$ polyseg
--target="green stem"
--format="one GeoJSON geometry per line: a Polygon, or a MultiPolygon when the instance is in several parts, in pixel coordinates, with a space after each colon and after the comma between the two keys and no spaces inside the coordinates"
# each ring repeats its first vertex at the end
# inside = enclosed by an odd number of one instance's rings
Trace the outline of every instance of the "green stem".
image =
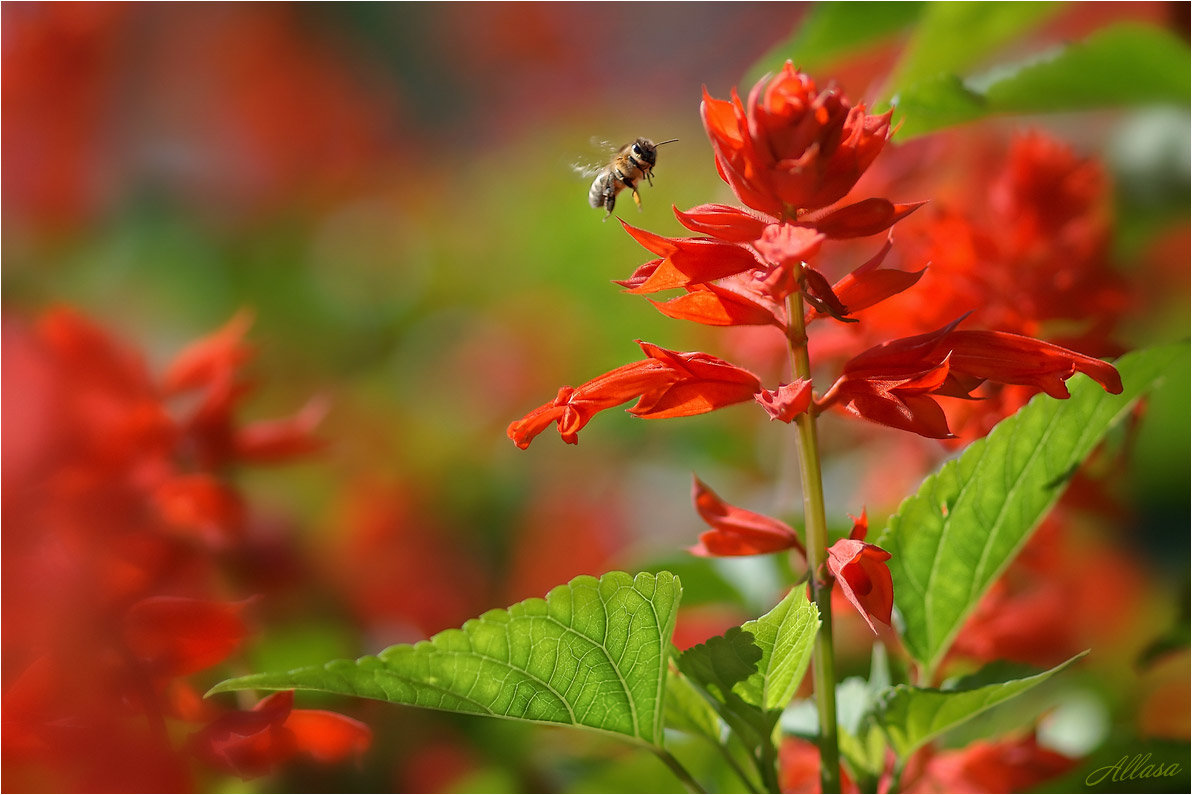
{"type": "Polygon", "coordinates": [[[665,749],[657,746],[650,746],[651,749],[660,759],[683,783],[687,790],[692,793],[705,793],[706,791],[671,753],[665,749]]]}
{"type": "MultiPolygon", "coordinates": [[[[831,606],[831,584],[822,582],[819,576],[826,566],[828,537],[815,417],[809,410],[797,417],[799,459],[803,486],[804,518],[806,529],[805,545],[813,597],[821,617],[821,628],[815,639],[812,660],[814,692],[819,719],[819,741],[821,760],[821,786],[824,793],[840,793],[839,757],[835,697],[835,679],[831,606]]],[[[788,298],[788,339],[794,378],[811,379],[811,369],[806,337],[806,327],[802,297],[797,292],[788,298]]]]}

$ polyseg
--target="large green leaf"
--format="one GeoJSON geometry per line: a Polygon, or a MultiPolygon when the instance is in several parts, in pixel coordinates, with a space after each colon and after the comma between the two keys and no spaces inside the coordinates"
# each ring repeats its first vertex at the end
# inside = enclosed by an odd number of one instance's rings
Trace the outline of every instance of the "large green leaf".
{"type": "Polygon", "coordinates": [[[985,2],[936,2],[927,5],[911,39],[894,69],[891,81],[892,93],[901,93],[908,87],[949,74],[964,74],[1005,43],[1034,27],[1061,8],[1057,3],[985,2]]]}
{"type": "Polygon", "coordinates": [[[893,577],[895,602],[904,624],[902,636],[907,650],[923,665],[928,682],[970,612],[1064,490],[1067,480],[1113,425],[1125,415],[1136,400],[1155,385],[1169,368],[1189,360],[1186,344],[1129,354],[1116,363],[1125,384],[1122,395],[1109,395],[1091,380],[1079,375],[1070,381],[1071,398],[1059,401],[1040,394],[1016,414],[998,424],[987,437],[969,446],[960,458],[949,462],[925,480],[916,494],[904,501],[876,542],[893,555],[888,564],[893,577]]]}
{"type": "Polygon", "coordinates": [[[668,680],[665,703],[665,727],[707,739],[716,744],[720,744],[722,737],[722,724],[717,712],[698,688],[685,676],[677,670],[672,668],[668,680]]]}
{"type": "Polygon", "coordinates": [[[654,745],[662,744],[663,705],[671,636],[681,592],[680,580],[668,572],[636,575],[613,571],[598,579],[584,575],[552,590],[545,599],[530,599],[503,610],[493,610],[419,644],[393,646],[376,655],[277,673],[256,674],[225,681],[210,691],[305,689],[352,695],[428,708],[589,728],[626,736],[654,745]]]}
{"type": "Polygon", "coordinates": [[[1183,106],[1188,103],[1190,88],[1188,46],[1168,31],[1136,24],[1119,24],[1094,33],[1085,40],[1049,52],[1011,67],[1003,67],[985,75],[962,79],[959,71],[935,72],[900,84],[894,99],[902,125],[898,136],[903,139],[992,115],[1074,111],[1096,108],[1166,103],[1183,106]]]}
{"type": "Polygon", "coordinates": [[[878,721],[899,756],[904,760],[919,747],[951,728],[1043,682],[1088,652],[1082,653],[1047,671],[1030,676],[992,683],[980,672],[943,689],[920,688],[907,685],[898,685],[889,689],[881,698],[877,710],[878,721]]]}

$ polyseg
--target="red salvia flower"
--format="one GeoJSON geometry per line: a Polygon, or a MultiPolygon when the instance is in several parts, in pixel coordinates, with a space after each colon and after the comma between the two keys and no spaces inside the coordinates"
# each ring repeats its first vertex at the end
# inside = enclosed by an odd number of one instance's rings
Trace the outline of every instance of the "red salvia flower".
{"type": "Polygon", "coordinates": [[[827,568],[840,586],[844,596],[857,610],[876,634],[877,630],[873,623],[873,618],[889,626],[893,605],[893,587],[891,574],[885,562],[891,558],[890,553],[877,546],[863,541],[867,531],[867,519],[864,511],[861,517],[856,520],[849,538],[837,540],[828,550],[827,568]]]}
{"type": "Polygon", "coordinates": [[[863,105],[853,106],[836,90],[818,91],[812,79],[796,70],[789,61],[777,76],[758,81],[744,104],[734,90],[731,101],[714,99],[705,92],[700,112],[714,151],[718,171],[743,204],[774,217],[797,218],[800,213],[827,207],[843,198],[882,149],[890,134],[891,111],[879,116],[867,116],[863,105]]]}
{"type": "Polygon", "coordinates": [[[962,318],[934,332],[896,340],[869,349],[848,362],[841,376],[820,402],[821,409],[834,404],[857,416],[934,439],[951,437],[943,412],[932,396],[968,397],[985,380],[1034,387],[1057,399],[1070,397],[1064,382],[1078,371],[1090,376],[1112,394],[1122,393],[1121,377],[1111,364],[1041,341],[1004,332],[954,330],[962,318]]]}
{"type": "Polygon", "coordinates": [[[694,478],[692,495],[696,509],[700,516],[712,529],[701,534],[699,544],[689,549],[694,555],[723,557],[765,554],[795,548],[803,555],[803,546],[794,530],[779,520],[726,503],[700,480],[694,478]]]}
{"type": "Polygon", "coordinates": [[[293,709],[293,691],[281,691],[266,697],[251,710],[226,713],[192,736],[190,742],[191,751],[208,764],[247,779],[265,775],[301,753],[324,763],[339,761],[349,756],[362,754],[371,744],[372,732],[367,726],[351,718],[327,711],[293,709]]]}
{"type": "Polygon", "coordinates": [[[638,402],[628,411],[636,416],[651,419],[697,415],[751,399],[762,387],[755,374],[703,352],[679,353],[638,341],[649,358],[619,367],[577,387],[563,387],[554,400],[536,409],[509,426],[507,434],[520,448],[526,448],[534,438],[553,422],[557,424],[562,439],[570,445],[578,442],[578,433],[597,413],[637,398],[638,402]]]}

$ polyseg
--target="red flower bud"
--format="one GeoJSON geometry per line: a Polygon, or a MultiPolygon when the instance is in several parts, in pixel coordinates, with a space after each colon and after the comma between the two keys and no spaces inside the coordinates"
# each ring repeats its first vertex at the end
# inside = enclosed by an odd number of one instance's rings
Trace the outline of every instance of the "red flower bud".
{"type": "Polygon", "coordinates": [[[891,558],[891,554],[877,546],[852,538],[838,540],[828,550],[827,567],[837,581],[845,597],[858,611],[876,634],[873,618],[889,626],[893,604],[893,587],[891,574],[885,562],[891,558]]]}

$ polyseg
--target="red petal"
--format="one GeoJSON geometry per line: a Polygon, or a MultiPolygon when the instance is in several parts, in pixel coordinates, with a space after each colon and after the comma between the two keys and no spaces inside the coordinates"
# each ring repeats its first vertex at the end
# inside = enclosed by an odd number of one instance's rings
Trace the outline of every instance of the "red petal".
{"type": "Polygon", "coordinates": [[[763,389],[754,397],[757,401],[766,411],[774,419],[789,423],[809,408],[812,398],[812,381],[798,378],[795,382],[780,386],[778,390],[772,391],[763,389]]]}
{"type": "Polygon", "coordinates": [[[320,763],[334,763],[351,756],[360,757],[369,747],[372,740],[372,732],[367,725],[346,716],[331,711],[298,709],[291,711],[283,726],[292,732],[296,749],[309,755],[320,763]]]}
{"type": "Polygon", "coordinates": [[[672,208],[679,222],[689,229],[727,242],[748,243],[758,239],[769,224],[776,223],[776,219],[759,217],[732,206],[716,204],[699,205],[687,212],[672,208]]]}
{"type": "Polygon", "coordinates": [[[221,378],[230,376],[251,356],[252,350],[242,340],[253,322],[252,313],[247,310],[240,310],[222,328],[190,345],[177,355],[164,376],[163,385],[167,393],[174,393],[210,384],[221,378]]]}
{"type": "Polygon", "coordinates": [[[154,502],[159,512],[168,524],[191,533],[209,543],[217,545],[227,542],[241,530],[244,517],[244,505],[238,493],[209,474],[200,473],[171,478],[158,487],[153,494],[154,502]]]}
{"type": "Polygon", "coordinates": [[[704,284],[679,297],[666,302],[651,301],[664,315],[677,319],[682,319],[713,326],[768,325],[785,326],[784,320],[778,316],[776,306],[768,306],[738,293],[713,284],[704,284]]]}

